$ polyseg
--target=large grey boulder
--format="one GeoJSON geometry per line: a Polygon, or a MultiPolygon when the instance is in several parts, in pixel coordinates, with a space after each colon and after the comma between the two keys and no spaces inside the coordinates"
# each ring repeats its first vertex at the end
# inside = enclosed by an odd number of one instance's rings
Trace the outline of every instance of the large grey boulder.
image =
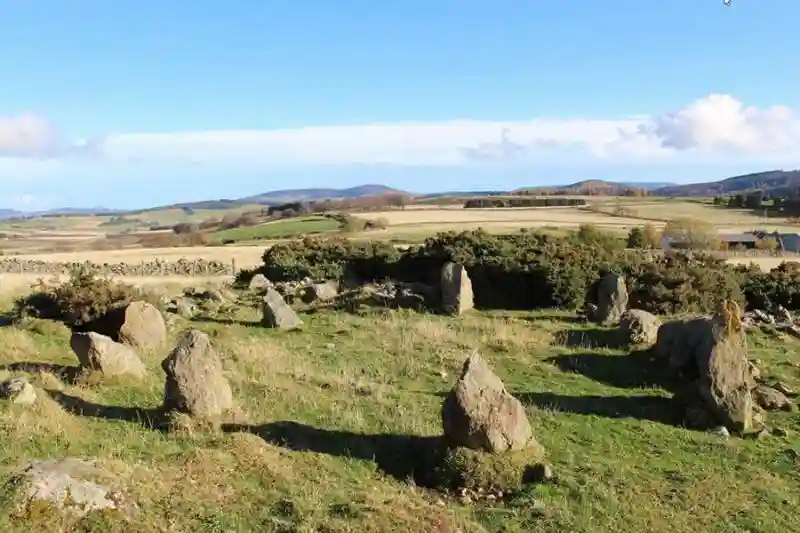
{"type": "Polygon", "coordinates": [[[618,323],[622,315],[627,309],[629,296],[624,278],[616,274],[610,273],[599,280],[597,287],[597,296],[596,309],[594,319],[598,324],[605,325],[610,325],[618,323]]]}
{"type": "Polygon", "coordinates": [[[167,329],[165,321],[159,309],[148,302],[136,301],[125,306],[112,310],[99,319],[87,325],[85,329],[99,333],[108,337],[117,342],[129,345],[135,348],[148,350],[158,348],[166,342],[167,336],[167,329]]]}
{"type": "Polygon", "coordinates": [[[637,309],[631,309],[624,312],[620,318],[620,330],[625,341],[630,345],[636,345],[649,347],[655,344],[661,323],[660,319],[654,315],[646,311],[637,309]]]}
{"type": "Polygon", "coordinates": [[[655,350],[657,355],[667,360],[671,366],[679,370],[689,381],[682,394],[683,398],[694,398],[694,403],[685,407],[693,413],[704,412],[708,421],[738,431],[745,431],[753,428],[753,415],[755,408],[752,392],[755,384],[747,354],[747,342],[745,330],[742,326],[740,310],[735,304],[727,302],[721,311],[713,316],[665,323],[660,329],[655,350]]]}
{"type": "Polygon", "coordinates": [[[459,315],[474,308],[474,297],[471,281],[466,270],[462,265],[448,261],[443,267],[441,271],[441,301],[443,310],[448,314],[459,315]]]}
{"type": "Polygon", "coordinates": [[[146,377],[147,369],[133,349],[128,346],[114,341],[109,337],[93,332],[76,332],[71,335],[70,345],[77,357],[81,367],[101,372],[105,375],[110,376],[130,375],[139,378],[146,377]]]}
{"type": "Polygon", "coordinates": [[[37,502],[49,504],[56,510],[76,516],[82,516],[94,511],[118,511],[127,513],[136,509],[134,505],[128,502],[122,492],[113,488],[116,478],[93,461],[76,458],[64,458],[36,461],[32,462],[20,473],[7,482],[5,488],[6,495],[12,505],[11,511],[20,514],[37,502]]]}
{"type": "Polygon", "coordinates": [[[176,411],[200,418],[216,418],[234,409],[235,403],[230,385],[223,373],[223,367],[206,334],[198,330],[190,330],[183,333],[176,346],[162,364],[166,376],[164,394],[164,409],[168,411],[176,411]]]}
{"type": "Polygon", "coordinates": [[[262,300],[262,319],[261,324],[267,328],[294,329],[299,328],[302,324],[301,320],[291,307],[286,303],[281,295],[275,289],[268,289],[262,300]]]}
{"type": "Polygon", "coordinates": [[[521,449],[536,444],[523,405],[507,391],[502,381],[494,374],[480,355],[474,353],[465,362],[461,375],[453,389],[445,399],[442,409],[442,417],[444,436],[449,445],[494,453],[521,449]]]}

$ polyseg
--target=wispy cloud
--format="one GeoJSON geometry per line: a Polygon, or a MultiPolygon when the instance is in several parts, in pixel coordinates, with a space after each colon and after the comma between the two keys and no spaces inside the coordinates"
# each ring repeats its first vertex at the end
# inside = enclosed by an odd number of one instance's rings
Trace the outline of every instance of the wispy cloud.
{"type": "Polygon", "coordinates": [[[319,126],[279,130],[215,131],[116,134],[89,141],[68,141],[41,117],[25,115],[0,121],[0,156],[19,158],[73,158],[78,155],[114,164],[232,165],[245,168],[363,165],[375,164],[401,166],[459,166],[497,162],[515,162],[534,165],[542,160],[627,162],[705,160],[723,157],[738,157],[746,159],[793,160],[800,155],[800,118],[791,109],[781,106],[766,108],[748,107],[730,95],[711,94],[676,110],[649,116],[640,115],[615,119],[561,119],[539,118],[517,121],[492,121],[458,120],[438,122],[408,122],[337,126],[319,126]]]}

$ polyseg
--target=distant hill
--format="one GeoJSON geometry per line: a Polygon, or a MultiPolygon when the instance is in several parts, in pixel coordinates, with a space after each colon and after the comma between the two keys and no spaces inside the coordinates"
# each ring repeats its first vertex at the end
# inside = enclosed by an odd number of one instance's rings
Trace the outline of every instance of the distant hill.
{"type": "Polygon", "coordinates": [[[643,189],[652,190],[656,184],[648,183],[623,183],[594,179],[592,180],[586,180],[566,185],[552,185],[517,189],[512,193],[519,194],[581,195],[618,196],[632,194],[635,190],[639,190],[643,189]]]}
{"type": "Polygon", "coordinates": [[[12,209],[0,209],[0,220],[3,220],[23,216],[23,213],[12,209]]]}
{"type": "Polygon", "coordinates": [[[736,194],[756,190],[762,190],[768,194],[785,195],[800,187],[800,170],[787,171],[779,170],[770,171],[737,176],[718,181],[683,185],[674,185],[657,189],[651,193],[660,196],[716,196],[736,194]]]}
{"type": "Polygon", "coordinates": [[[369,184],[345,189],[323,188],[277,190],[243,198],[236,201],[243,203],[276,204],[299,201],[350,198],[396,194],[408,195],[411,193],[382,185],[369,184]]]}
{"type": "Polygon", "coordinates": [[[224,199],[182,203],[156,207],[136,211],[131,213],[141,213],[158,210],[167,209],[216,210],[228,209],[249,204],[258,204],[267,206],[283,204],[293,202],[332,199],[357,198],[369,196],[374,196],[394,194],[410,195],[410,193],[382,185],[368,184],[355,187],[342,189],[328,188],[293,189],[271,191],[238,199],[224,199]]]}

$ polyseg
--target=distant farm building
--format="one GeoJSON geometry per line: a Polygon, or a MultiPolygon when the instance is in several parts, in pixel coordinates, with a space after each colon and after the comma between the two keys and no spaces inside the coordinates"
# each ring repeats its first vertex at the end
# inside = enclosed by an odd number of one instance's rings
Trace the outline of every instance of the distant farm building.
{"type": "MultiPolygon", "coordinates": [[[[793,253],[800,253],[800,236],[796,233],[783,233],[751,232],[750,233],[730,234],[723,234],[719,236],[720,241],[726,249],[755,249],[759,247],[758,243],[764,239],[771,238],[777,242],[777,250],[793,253]]],[[[678,249],[683,249],[687,248],[687,244],[678,238],[668,237],[662,237],[660,245],[663,250],[678,249]]]]}

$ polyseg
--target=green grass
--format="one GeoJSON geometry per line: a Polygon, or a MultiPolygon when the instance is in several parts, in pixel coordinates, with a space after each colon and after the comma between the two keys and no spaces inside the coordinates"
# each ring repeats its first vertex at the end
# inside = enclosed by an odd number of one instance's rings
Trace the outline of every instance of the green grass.
{"type": "MultiPolygon", "coordinates": [[[[565,313],[476,313],[456,319],[401,311],[382,311],[360,316],[330,310],[305,316],[306,326],[302,332],[271,331],[250,324],[258,319],[255,309],[242,308],[236,323],[178,321],[171,329],[172,338],[189,326],[208,332],[222,359],[251,431],[224,432],[187,425],[182,432],[160,432],[137,423],[162,401],[163,373],[158,365],[168,351],[141,354],[151,372],[146,382],[111,380],[85,385],[62,384],[60,401],[44,401],[34,408],[0,405],[0,475],[9,476],[28,460],[75,455],[100,458],[114,470],[142,511],[127,525],[112,517],[91,518],[70,526],[52,514],[0,521],[3,531],[346,532],[673,532],[787,532],[800,530],[800,473],[798,466],[800,424],[795,413],[770,413],[770,425],[789,429],[791,437],[750,440],[692,431],[662,421],[669,407],[667,391],[649,384],[647,362],[602,346],[603,332],[574,324],[565,313]],[[450,388],[471,349],[478,348],[509,389],[525,403],[534,432],[558,478],[555,484],[532,486],[499,504],[463,504],[458,498],[419,487],[395,476],[418,459],[419,443],[441,433],[440,410],[443,396],[450,388]]],[[[38,362],[74,366],[67,330],[54,323],[35,321],[0,329],[0,363],[38,362]]],[[[761,360],[762,371],[800,390],[800,372],[793,359],[800,342],[757,335],[751,337],[752,356],[761,360]]],[[[50,389],[59,384],[51,374],[28,374],[50,389]]]]}
{"type": "Polygon", "coordinates": [[[319,216],[309,216],[269,222],[255,226],[237,228],[215,232],[211,235],[215,241],[221,242],[226,241],[242,242],[247,241],[293,237],[302,234],[316,234],[337,231],[340,227],[340,223],[330,218],[319,216]]]}

